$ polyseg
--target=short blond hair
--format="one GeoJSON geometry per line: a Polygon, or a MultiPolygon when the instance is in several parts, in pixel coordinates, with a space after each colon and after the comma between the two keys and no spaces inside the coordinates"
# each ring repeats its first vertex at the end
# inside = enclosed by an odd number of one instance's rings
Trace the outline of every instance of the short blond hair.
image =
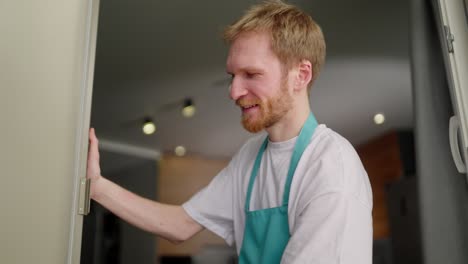
{"type": "Polygon", "coordinates": [[[253,6],[247,10],[241,18],[232,24],[225,28],[223,36],[225,41],[230,45],[241,33],[256,31],[260,32],[265,31],[271,33],[271,43],[272,49],[281,62],[288,70],[296,64],[305,59],[310,61],[312,65],[312,79],[308,85],[309,89],[317,77],[325,60],[326,48],[324,37],[321,28],[308,14],[296,7],[278,0],[269,0],[253,6]]]}

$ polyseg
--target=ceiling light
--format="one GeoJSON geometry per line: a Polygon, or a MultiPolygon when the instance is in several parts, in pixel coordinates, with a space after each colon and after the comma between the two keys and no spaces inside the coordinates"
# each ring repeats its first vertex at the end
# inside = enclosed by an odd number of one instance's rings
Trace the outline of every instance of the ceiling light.
{"type": "Polygon", "coordinates": [[[374,122],[375,124],[380,125],[384,123],[385,121],[385,117],[383,113],[377,113],[374,117],[374,122]]]}
{"type": "Polygon", "coordinates": [[[184,99],[184,103],[182,111],[182,115],[187,118],[189,118],[193,116],[195,114],[196,110],[192,100],[189,98],[185,100],[184,99]]]}
{"type": "Polygon", "coordinates": [[[186,150],[185,147],[181,146],[177,146],[175,149],[175,151],[174,151],[177,156],[181,157],[185,155],[186,154],[186,150]]]}
{"type": "Polygon", "coordinates": [[[143,125],[142,129],[144,134],[149,135],[153,134],[156,130],[156,126],[150,118],[146,118],[143,124],[143,125]]]}

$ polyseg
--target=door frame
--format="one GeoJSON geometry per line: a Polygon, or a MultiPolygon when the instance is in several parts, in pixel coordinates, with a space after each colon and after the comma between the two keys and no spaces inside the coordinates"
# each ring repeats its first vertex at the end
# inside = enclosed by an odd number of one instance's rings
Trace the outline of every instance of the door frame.
{"type": "Polygon", "coordinates": [[[97,40],[97,34],[100,0],[88,0],[86,5],[85,34],[83,38],[84,55],[81,62],[83,68],[81,69],[82,77],[80,78],[79,107],[76,118],[77,122],[77,131],[75,141],[75,152],[73,174],[73,195],[70,215],[71,215],[70,223],[68,251],[66,264],[80,264],[81,249],[83,222],[83,215],[78,214],[78,210],[80,191],[81,178],[86,177],[87,159],[89,136],[89,132],[92,98],[94,75],[96,46],[97,40]]]}

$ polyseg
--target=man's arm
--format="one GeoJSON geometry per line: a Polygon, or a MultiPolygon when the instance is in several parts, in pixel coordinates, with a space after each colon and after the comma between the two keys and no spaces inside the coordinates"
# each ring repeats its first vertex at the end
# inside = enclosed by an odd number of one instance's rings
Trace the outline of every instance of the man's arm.
{"type": "Polygon", "coordinates": [[[204,228],[189,216],[181,206],[162,204],[136,195],[101,176],[99,161],[98,141],[93,128],[90,131],[90,142],[88,156],[87,178],[91,179],[91,198],[99,203],[127,222],[144,230],[158,235],[174,243],[178,243],[183,242],[202,230],[204,228]]]}

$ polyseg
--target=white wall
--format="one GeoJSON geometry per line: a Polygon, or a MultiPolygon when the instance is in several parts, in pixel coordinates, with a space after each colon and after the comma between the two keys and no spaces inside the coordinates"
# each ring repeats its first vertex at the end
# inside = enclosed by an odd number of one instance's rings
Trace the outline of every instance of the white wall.
{"type": "Polygon", "coordinates": [[[85,109],[83,93],[86,65],[84,60],[87,49],[86,41],[89,2],[80,0],[63,1],[59,0],[37,1],[33,0],[0,1],[0,166],[1,170],[0,197],[0,263],[38,263],[59,264],[79,260],[79,255],[71,254],[70,247],[79,253],[80,243],[73,243],[72,235],[79,231],[79,219],[72,213],[78,174],[83,173],[86,142],[77,142],[78,137],[86,140],[83,131],[87,130],[84,115],[85,109]],[[76,220],[77,226],[70,224],[76,220]]]}

